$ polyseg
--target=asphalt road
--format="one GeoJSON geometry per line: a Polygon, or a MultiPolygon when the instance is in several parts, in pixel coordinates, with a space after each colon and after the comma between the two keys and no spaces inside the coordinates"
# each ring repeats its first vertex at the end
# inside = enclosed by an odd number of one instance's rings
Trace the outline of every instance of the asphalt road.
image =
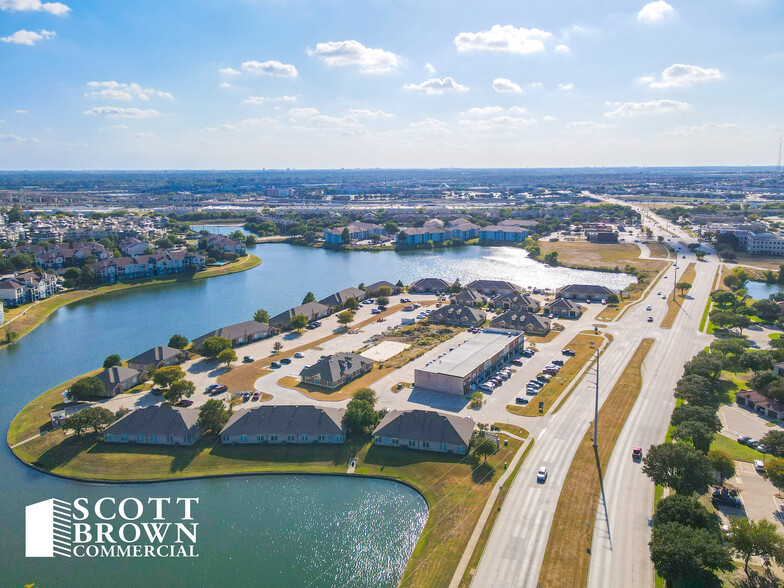
{"type": "MultiPolygon", "coordinates": [[[[643,366],[643,387],[604,474],[607,516],[604,503],[599,504],[593,542],[589,584],[596,586],[649,586],[654,582],[647,546],[650,534],[648,523],[653,503],[653,486],[630,456],[632,445],[650,446],[663,440],[674,401],[672,391],[685,363],[699,347],[705,345],[706,336],[698,336],[697,328],[719,263],[713,256],[697,264],[697,277],[672,329],[659,328],[666,311],[666,302],[656,292],[668,293],[673,283],[673,271],[649,290],[643,301],[632,307],[606,329],[615,339],[601,358],[599,400],[602,404],[644,337],[656,338],[643,366]]],[[[494,526],[474,577],[473,587],[536,586],[556,507],[566,474],[578,446],[594,417],[594,390],[591,377],[586,377],[558,413],[540,418],[537,442],[521,468],[494,526]],[[536,471],[543,465],[547,466],[550,473],[546,484],[536,484],[536,471]]],[[[678,253],[679,273],[697,257],[685,251],[678,253]]],[[[654,233],[670,236],[651,223],[654,233]]],[[[692,241],[683,235],[683,242],[692,241]]],[[[528,426],[520,419],[520,426],[528,426]]]]}

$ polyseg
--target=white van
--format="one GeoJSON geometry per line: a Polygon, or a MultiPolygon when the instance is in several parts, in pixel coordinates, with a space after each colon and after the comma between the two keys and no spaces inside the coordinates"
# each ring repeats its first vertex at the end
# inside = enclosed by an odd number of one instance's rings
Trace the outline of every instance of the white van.
{"type": "Polygon", "coordinates": [[[765,466],[763,461],[761,460],[755,460],[753,463],[755,468],[757,472],[762,472],[765,470],[765,466]]]}

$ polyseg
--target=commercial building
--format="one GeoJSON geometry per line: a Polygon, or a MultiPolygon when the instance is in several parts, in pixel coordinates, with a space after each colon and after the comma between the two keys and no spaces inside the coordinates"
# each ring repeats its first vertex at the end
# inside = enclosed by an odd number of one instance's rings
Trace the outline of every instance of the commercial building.
{"type": "Polygon", "coordinates": [[[332,444],[343,443],[345,438],[345,428],[341,422],[346,408],[328,407],[324,408],[307,405],[271,405],[235,412],[220,433],[222,444],[276,444],[286,443],[309,444],[332,444]]]}
{"type": "Polygon", "coordinates": [[[300,373],[303,382],[330,389],[335,389],[352,380],[372,370],[374,362],[360,355],[347,352],[339,352],[323,358],[313,365],[304,367],[300,373]]]}
{"type": "Polygon", "coordinates": [[[301,315],[305,316],[309,322],[323,318],[329,315],[331,311],[329,306],[313,301],[297,306],[283,312],[273,317],[269,320],[269,324],[274,327],[284,328],[289,326],[291,321],[294,316],[301,315]]]}
{"type": "Polygon", "coordinates": [[[475,423],[471,418],[423,410],[411,410],[403,411],[393,410],[387,413],[373,432],[375,445],[447,453],[465,454],[468,450],[475,423]]]}
{"type": "Polygon", "coordinates": [[[105,429],[103,433],[103,441],[114,443],[132,443],[174,445],[191,445],[201,438],[202,434],[198,421],[198,410],[187,408],[174,407],[166,404],[140,408],[132,411],[105,429]]]}
{"type": "Polygon", "coordinates": [[[505,331],[484,330],[485,332],[478,334],[459,345],[442,357],[419,369],[414,369],[415,387],[456,395],[463,395],[468,389],[473,381],[491,372],[524,347],[524,334],[505,331]]]}
{"type": "Polygon", "coordinates": [[[113,397],[137,385],[142,374],[139,370],[121,366],[117,366],[106,369],[95,376],[104,386],[105,392],[102,396],[113,397]]]}
{"type": "Polygon", "coordinates": [[[200,349],[207,339],[213,337],[222,337],[231,340],[233,346],[243,345],[251,342],[267,338],[277,333],[277,329],[266,324],[251,320],[217,329],[194,339],[192,343],[194,349],[200,349]]]}
{"type": "Polygon", "coordinates": [[[180,362],[188,355],[182,350],[166,346],[156,346],[133,358],[127,361],[128,367],[140,371],[146,371],[150,372],[161,367],[173,365],[180,362]]]}

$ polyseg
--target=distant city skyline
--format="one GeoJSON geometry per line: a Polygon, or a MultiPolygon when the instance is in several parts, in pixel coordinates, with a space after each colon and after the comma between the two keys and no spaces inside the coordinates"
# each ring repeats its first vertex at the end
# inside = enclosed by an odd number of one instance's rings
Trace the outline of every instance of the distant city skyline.
{"type": "Polygon", "coordinates": [[[669,1],[529,2],[457,3],[447,0],[382,0],[364,3],[318,0],[141,1],[130,3],[84,1],[0,0],[0,73],[5,90],[0,98],[0,169],[191,169],[519,167],[776,165],[784,120],[784,5],[773,0],[669,1]]]}

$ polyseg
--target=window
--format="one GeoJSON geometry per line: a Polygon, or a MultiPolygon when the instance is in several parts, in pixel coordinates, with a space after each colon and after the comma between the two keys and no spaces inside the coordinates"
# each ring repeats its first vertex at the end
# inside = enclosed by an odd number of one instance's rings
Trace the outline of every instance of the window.
{"type": "Polygon", "coordinates": [[[441,443],[440,445],[440,449],[443,451],[446,451],[447,448],[445,443],[441,443]]]}
{"type": "Polygon", "coordinates": [[[126,441],[127,439],[127,435],[122,435],[121,438],[122,441],[126,441]]]}
{"type": "Polygon", "coordinates": [[[459,453],[464,453],[465,451],[465,446],[461,445],[462,446],[458,446],[457,451],[459,453]]]}
{"type": "Polygon", "coordinates": [[[308,441],[308,435],[302,435],[302,441],[308,441]]]}
{"type": "Polygon", "coordinates": [[[270,435],[270,441],[276,441],[278,440],[278,436],[276,435],[270,435]]]}
{"type": "Polygon", "coordinates": [[[429,442],[425,441],[422,442],[422,447],[425,448],[429,448],[429,442]]]}
{"type": "Polygon", "coordinates": [[[330,442],[334,442],[335,438],[334,440],[334,436],[330,436],[329,439],[330,442]]]}
{"type": "Polygon", "coordinates": [[[223,435],[222,438],[222,440],[228,442],[229,440],[229,436],[227,435],[223,435]]]}
{"type": "Polygon", "coordinates": [[[324,435],[319,435],[319,441],[324,441],[326,440],[326,436],[324,435]]]}
{"type": "Polygon", "coordinates": [[[397,445],[399,443],[399,439],[397,438],[392,438],[392,443],[393,445],[397,445]]]}
{"type": "Polygon", "coordinates": [[[412,439],[413,440],[409,440],[408,443],[409,447],[415,447],[416,445],[416,441],[412,439]]]}
{"type": "Polygon", "coordinates": [[[174,440],[175,439],[171,436],[167,436],[167,442],[173,442],[174,440]]]}
{"type": "Polygon", "coordinates": [[[245,435],[240,435],[240,441],[247,441],[247,436],[245,435]]]}
{"type": "Polygon", "coordinates": [[[152,434],[149,438],[150,442],[157,442],[157,437],[153,435],[152,434]]]}
{"type": "Polygon", "coordinates": [[[143,442],[144,440],[144,436],[142,435],[138,435],[137,438],[138,441],[143,442]]]}
{"type": "Polygon", "coordinates": [[[343,436],[341,435],[337,435],[336,439],[338,442],[342,442],[343,440],[343,436]]]}
{"type": "Polygon", "coordinates": [[[290,435],[287,436],[287,440],[290,441],[295,441],[295,436],[290,434],[290,435]]]}
{"type": "Polygon", "coordinates": [[[256,440],[258,442],[262,441],[263,439],[264,438],[260,435],[257,435],[256,440]]]}

